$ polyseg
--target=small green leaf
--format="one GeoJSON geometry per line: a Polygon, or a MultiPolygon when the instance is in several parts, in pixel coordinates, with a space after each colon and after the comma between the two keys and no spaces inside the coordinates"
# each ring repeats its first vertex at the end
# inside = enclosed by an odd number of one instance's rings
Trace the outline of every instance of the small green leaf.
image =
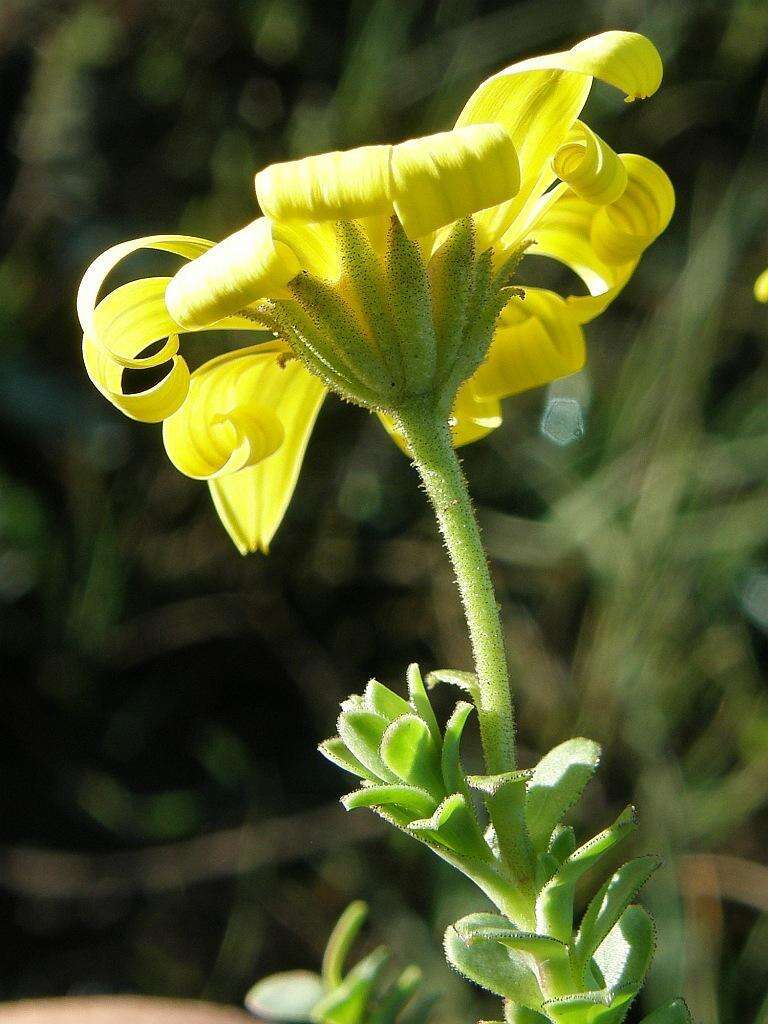
{"type": "Polygon", "coordinates": [[[457,793],[449,796],[440,804],[431,817],[410,822],[407,830],[417,833],[422,832],[429,838],[459,855],[477,860],[491,860],[491,852],[481,833],[472,809],[463,795],[457,793]]]}
{"type": "Polygon", "coordinates": [[[584,844],[570,855],[552,882],[574,882],[584,873],[597,863],[605,854],[630,834],[637,826],[635,811],[633,807],[629,806],[621,813],[613,824],[584,844]]]}
{"type": "Polygon", "coordinates": [[[428,726],[420,716],[410,713],[402,716],[390,724],[383,735],[380,749],[382,758],[387,767],[396,777],[410,785],[425,789],[439,797],[444,793],[439,752],[428,726]]]}
{"type": "Polygon", "coordinates": [[[371,679],[366,687],[365,694],[366,704],[370,710],[384,717],[390,722],[404,714],[408,714],[411,710],[409,703],[397,694],[374,679],[371,679]]]}
{"type": "Polygon", "coordinates": [[[549,879],[541,878],[541,891],[537,900],[537,924],[540,929],[560,938],[570,937],[573,921],[573,903],[576,883],[581,876],[595,864],[636,827],[636,822],[633,807],[627,807],[612,825],[570,855],[549,879]]]}
{"type": "Polygon", "coordinates": [[[377,777],[364,766],[348,748],[340,736],[334,736],[319,745],[318,749],[321,754],[340,768],[370,782],[378,782],[377,777]]]}
{"type": "Polygon", "coordinates": [[[534,857],[527,829],[525,812],[526,800],[526,782],[531,774],[526,771],[514,771],[497,775],[469,777],[468,781],[471,786],[485,794],[485,804],[492,822],[497,846],[500,854],[519,881],[530,882],[534,871],[534,857]]]}
{"type": "Polygon", "coordinates": [[[473,709],[473,705],[461,700],[456,706],[446,726],[441,758],[441,769],[446,792],[461,792],[468,796],[466,782],[460,762],[460,745],[463,729],[469,715],[473,709]]]}
{"type": "Polygon", "coordinates": [[[505,1024],[551,1024],[550,1019],[538,1012],[528,1007],[517,1004],[507,1000],[505,1003],[505,1024]]]}
{"type": "Polygon", "coordinates": [[[574,829],[570,826],[557,826],[553,834],[548,852],[561,864],[569,857],[573,854],[576,848],[576,842],[574,829]]]}
{"type": "Polygon", "coordinates": [[[458,687],[468,694],[476,705],[479,694],[477,675],[474,673],[450,669],[438,669],[427,673],[427,687],[432,690],[438,683],[447,683],[458,687]]]}
{"type": "MultiPolygon", "coordinates": [[[[496,995],[509,997],[520,1003],[537,1007],[541,1005],[541,993],[535,976],[525,963],[512,958],[505,948],[494,942],[468,944],[458,929],[470,919],[466,918],[446,930],[444,942],[446,958],[451,966],[460,974],[496,995]]],[[[481,917],[490,917],[495,915],[470,915],[470,918],[481,917]]]]}
{"type": "Polygon", "coordinates": [[[432,737],[438,749],[441,747],[442,739],[439,727],[421,676],[420,670],[417,664],[413,663],[407,669],[407,681],[410,704],[417,715],[422,718],[429,728],[432,737]]]}
{"type": "Polygon", "coordinates": [[[618,1024],[624,1017],[635,994],[635,991],[617,992],[601,991],[597,992],[584,992],[553,999],[544,1003],[543,1007],[549,1018],[557,1024],[618,1024]]]}
{"type": "Polygon", "coordinates": [[[630,861],[620,867],[598,892],[588,906],[573,944],[573,963],[575,976],[582,979],[587,964],[643,885],[660,864],[659,857],[645,856],[630,861]]]}
{"type": "Polygon", "coordinates": [[[572,984],[567,944],[548,936],[525,932],[508,926],[504,928],[495,927],[476,931],[471,942],[485,941],[495,941],[506,947],[513,955],[522,954],[532,958],[536,963],[539,980],[543,983],[544,979],[550,987],[549,991],[568,991],[572,984]]]}
{"type": "Polygon", "coordinates": [[[519,770],[493,775],[473,775],[467,777],[467,781],[471,788],[488,795],[495,795],[499,790],[510,782],[521,782],[525,783],[530,779],[532,772],[528,770],[519,770]]]}
{"type": "Polygon", "coordinates": [[[616,990],[635,986],[638,991],[642,984],[652,959],[655,943],[655,931],[653,922],[649,914],[641,906],[633,905],[626,909],[594,954],[594,959],[602,975],[606,988],[616,990]]]}
{"type": "Polygon", "coordinates": [[[289,1024],[304,1024],[312,1019],[311,1012],[323,995],[324,989],[320,976],[312,972],[301,970],[294,970],[268,976],[257,982],[250,990],[245,999],[246,1008],[255,1016],[269,1021],[282,1022],[289,1024]]]}
{"type": "Polygon", "coordinates": [[[534,848],[538,851],[546,850],[555,827],[578,799],[599,763],[600,749],[592,740],[576,737],[561,744],[545,755],[534,769],[528,786],[527,803],[527,817],[529,832],[534,848]]]}
{"type": "Polygon", "coordinates": [[[365,787],[341,798],[341,802],[347,810],[363,807],[369,807],[393,805],[407,811],[420,818],[433,814],[436,807],[436,801],[429,793],[424,790],[404,785],[391,784],[365,787]]]}
{"type": "Polygon", "coordinates": [[[375,777],[375,781],[398,782],[398,777],[385,765],[379,752],[382,739],[389,723],[384,717],[369,711],[351,710],[342,713],[338,720],[338,728],[341,738],[351,752],[375,777]]]}
{"type": "Polygon", "coordinates": [[[453,926],[467,943],[471,943],[475,935],[482,930],[497,928],[512,928],[512,923],[508,918],[500,914],[487,912],[480,912],[468,915],[455,922],[453,926]]]}
{"type": "Polygon", "coordinates": [[[313,1010],[312,1020],[318,1024],[359,1024],[364,1019],[374,986],[390,956],[385,948],[378,948],[358,963],[346,976],[341,985],[326,994],[313,1010]]]}
{"type": "Polygon", "coordinates": [[[497,941],[508,948],[531,954],[537,960],[546,960],[564,955],[568,949],[564,943],[551,937],[538,934],[521,931],[512,927],[507,923],[506,927],[494,927],[482,928],[475,930],[470,940],[471,943],[482,941],[497,941]]]}
{"type": "Polygon", "coordinates": [[[322,966],[322,978],[326,988],[334,988],[341,984],[343,976],[344,964],[349,951],[367,916],[368,908],[364,901],[358,900],[352,902],[343,912],[335,925],[326,945],[322,966]]]}
{"type": "Polygon", "coordinates": [[[684,1000],[678,998],[661,1007],[642,1019],[641,1024],[692,1024],[692,1020],[690,1012],[684,1000]]]}

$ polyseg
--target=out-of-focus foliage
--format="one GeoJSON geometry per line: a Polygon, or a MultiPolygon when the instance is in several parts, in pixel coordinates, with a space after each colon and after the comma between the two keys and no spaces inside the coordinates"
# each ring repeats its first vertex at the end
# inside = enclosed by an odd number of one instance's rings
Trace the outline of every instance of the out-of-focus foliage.
{"type": "Polygon", "coordinates": [[[768,317],[750,293],[768,250],[768,10],[762,0],[435,0],[391,0],[330,4],[300,0],[102,0],[5,0],[0,9],[2,252],[0,259],[0,639],[3,652],[2,996],[129,990],[239,1001],[254,976],[316,962],[333,919],[355,895],[370,900],[377,936],[425,969],[425,989],[443,992],[440,1020],[465,1021],[490,1009],[442,965],[440,938],[447,923],[477,908],[475,894],[410,843],[365,828],[335,805],[339,776],[313,749],[332,725],[338,700],[372,675],[395,682],[406,663],[470,665],[465,633],[448,568],[411,469],[374,422],[333,401],[322,414],[289,516],[268,559],[235,556],[200,485],[179,476],[165,461],[157,429],[127,423],[92,391],[82,371],[73,301],[79,274],[95,253],[120,238],[174,229],[220,238],[254,215],[253,172],[273,159],[437,130],[449,124],[471,87],[496,67],[606,28],[636,28],[652,37],[665,57],[666,83],[650,103],[627,106],[597,89],[590,121],[620,149],[635,147],[669,169],[679,196],[678,213],[619,301],[590,329],[587,373],[508,403],[503,430],[463,456],[497,569],[515,667],[524,763],[578,730],[603,743],[606,762],[578,824],[592,831],[632,799],[640,806],[642,849],[657,848],[666,864],[646,890],[661,942],[647,991],[649,1008],[682,991],[700,1023],[757,1021],[768,984],[768,869],[761,867],[768,833],[768,317]]]}

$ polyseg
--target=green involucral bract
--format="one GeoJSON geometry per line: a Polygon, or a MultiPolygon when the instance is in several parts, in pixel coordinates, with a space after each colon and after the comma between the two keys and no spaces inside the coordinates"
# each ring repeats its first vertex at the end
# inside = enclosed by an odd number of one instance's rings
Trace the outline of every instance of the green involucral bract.
{"type": "MultiPolygon", "coordinates": [[[[336,736],[319,747],[325,756],[357,778],[359,786],[341,799],[347,809],[366,807],[424,844],[471,879],[495,903],[498,913],[474,913],[452,924],[445,933],[445,953],[450,964],[463,976],[504,999],[506,1024],[621,1024],[645,979],[655,946],[655,929],[649,914],[633,900],[660,863],[656,856],[640,856],[623,863],[597,890],[579,919],[574,914],[575,885],[588,871],[613,857],[614,848],[636,829],[635,809],[628,807],[606,829],[579,846],[572,828],[562,820],[579,799],[600,761],[599,745],[585,738],[570,739],[551,750],[532,769],[478,776],[464,774],[459,742],[474,705],[459,699],[444,728],[438,725],[419,668],[409,667],[407,699],[373,679],[362,693],[343,702],[336,736]]],[[[678,1000],[652,1014],[643,1024],[689,1024],[686,1005],[678,1000]]],[[[471,675],[441,671],[427,679],[452,681],[472,697],[477,683],[471,675]]]]}

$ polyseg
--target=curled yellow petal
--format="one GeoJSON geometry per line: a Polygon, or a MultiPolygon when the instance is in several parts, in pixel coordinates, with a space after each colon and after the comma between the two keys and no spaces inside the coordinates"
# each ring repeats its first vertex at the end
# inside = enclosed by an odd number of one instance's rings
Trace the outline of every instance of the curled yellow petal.
{"type": "Polygon", "coordinates": [[[390,186],[390,163],[391,145],[378,145],[312,156],[294,161],[274,164],[257,173],[255,181],[257,198],[263,214],[275,220],[300,220],[317,221],[359,218],[391,211],[390,186]]]}
{"type": "MultiPolygon", "coordinates": [[[[634,271],[641,253],[667,225],[674,206],[674,194],[665,172],[644,158],[623,153],[619,158],[627,171],[628,186],[618,201],[610,206],[598,207],[577,195],[565,185],[560,185],[540,200],[526,224],[526,233],[534,239],[528,254],[554,259],[569,267],[582,279],[589,293],[569,295],[566,302],[579,323],[585,323],[603,311],[624,287],[634,271]],[[633,222],[637,230],[628,230],[629,216],[622,211],[625,204],[634,215],[642,207],[646,209],[646,217],[636,216],[633,222]],[[630,258],[619,259],[628,253],[630,258]]],[[[516,238],[511,229],[509,243],[514,244],[516,238]]]]}
{"type": "Polygon", "coordinates": [[[313,376],[296,359],[285,363],[273,354],[261,362],[259,382],[259,395],[274,411],[282,426],[283,440],[275,452],[256,464],[231,474],[218,476],[209,480],[211,495],[220,519],[239,551],[243,554],[259,550],[267,552],[271,541],[282,520],[293,493],[312,428],[326,392],[319,380],[313,376]]]}
{"type": "Polygon", "coordinates": [[[525,299],[514,297],[502,312],[487,359],[477,370],[472,378],[477,396],[488,399],[500,399],[547,383],[575,372],[584,365],[585,349],[582,331],[563,298],[549,291],[531,288],[526,290],[525,299]]]}
{"type": "Polygon", "coordinates": [[[508,133],[502,126],[494,124],[475,124],[450,131],[408,141],[394,147],[392,154],[392,192],[393,206],[407,234],[413,238],[419,237],[472,213],[498,204],[510,198],[517,192],[520,182],[520,171],[515,147],[508,133]]]}
{"type": "Polygon", "coordinates": [[[95,337],[97,333],[95,329],[94,318],[99,294],[108,276],[120,262],[141,249],[155,249],[182,256],[188,259],[194,259],[215,244],[208,240],[191,236],[175,235],[154,235],[127,241],[116,245],[107,250],[93,261],[82,278],[77,297],[77,311],[84,334],[95,337]]]}
{"type": "Polygon", "coordinates": [[[376,146],[319,155],[268,167],[256,176],[257,197],[264,213],[287,226],[293,221],[322,222],[330,220],[372,218],[396,211],[409,237],[419,237],[464,216],[511,198],[519,187],[519,166],[513,142],[504,128],[495,124],[474,125],[409,141],[395,146],[376,146]]]}
{"type": "Polygon", "coordinates": [[[83,357],[88,375],[99,391],[117,408],[131,418],[144,422],[159,422],[176,411],[182,404],[188,391],[190,375],[186,362],[179,354],[172,357],[168,372],[161,381],[138,393],[126,394],[123,388],[124,367],[113,359],[89,337],[83,336],[83,357]]]}
{"type": "Polygon", "coordinates": [[[555,174],[571,187],[575,193],[588,202],[598,205],[604,205],[617,201],[623,193],[627,183],[627,173],[623,163],[616,153],[581,121],[577,121],[565,143],[556,151],[552,163],[555,174]]]}
{"type": "Polygon", "coordinates": [[[756,279],[754,286],[754,296],[759,302],[768,303],[768,268],[756,279]]]}
{"type": "Polygon", "coordinates": [[[199,329],[239,312],[258,299],[273,295],[302,269],[299,261],[291,248],[273,236],[272,224],[265,218],[260,218],[229,236],[180,269],[166,288],[165,301],[171,316],[184,329],[199,329]]]}
{"type": "Polygon", "coordinates": [[[552,181],[551,157],[566,140],[587,99],[593,78],[601,79],[624,91],[628,99],[651,95],[660,85],[662,71],[661,60],[653,44],[643,36],[632,32],[606,32],[585,40],[569,50],[537,57],[513,64],[484,81],[471,96],[458,118],[457,125],[495,122],[503,125],[510,134],[518,154],[521,170],[521,187],[516,197],[496,209],[485,212],[477,218],[479,235],[491,243],[510,227],[520,215],[525,215],[527,204],[542,194],[552,181]]]}
{"type": "Polygon", "coordinates": [[[674,190],[668,176],[656,163],[636,154],[622,154],[622,160],[628,173],[628,183],[621,197],[615,202],[598,209],[592,223],[591,238],[596,252],[601,259],[610,264],[625,263],[638,257],[667,226],[674,210],[675,201],[674,190]]]}
{"type": "Polygon", "coordinates": [[[159,366],[177,353],[179,345],[178,333],[180,326],[169,314],[165,302],[165,293],[170,277],[140,279],[120,286],[100,301],[93,312],[90,339],[108,353],[115,362],[125,368],[140,369],[159,366]],[[160,341],[164,342],[156,351],[140,355],[148,346],[160,341]]]}
{"type": "Polygon", "coordinates": [[[282,347],[269,345],[228,353],[206,363],[192,374],[186,399],[180,409],[164,421],[163,437],[167,453],[172,463],[184,474],[196,479],[207,479],[236,472],[259,462],[277,450],[283,442],[283,428],[276,413],[267,401],[262,378],[280,364],[286,353],[282,347]]]}

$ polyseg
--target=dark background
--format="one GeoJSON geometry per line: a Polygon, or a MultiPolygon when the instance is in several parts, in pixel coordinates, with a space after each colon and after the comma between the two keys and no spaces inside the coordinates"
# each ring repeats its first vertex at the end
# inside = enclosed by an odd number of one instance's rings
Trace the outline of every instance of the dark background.
{"type": "Polygon", "coordinates": [[[405,838],[383,833],[370,814],[345,815],[336,802],[346,782],[314,749],[333,730],[336,702],[371,676],[401,686],[406,664],[470,666],[465,632],[446,561],[411,468],[373,419],[332,399],[323,408],[294,500],[269,557],[239,558],[214,515],[204,486],[179,476],[165,458],[157,428],[126,421],[94,392],[81,367],[74,297],[82,269],[102,249],[123,238],[172,230],[219,238],[254,217],[253,172],[272,160],[443,129],[482,78],[517,58],[565,46],[604,28],[636,28],[653,38],[665,58],[665,84],[653,100],[628,106],[607,88],[595,89],[588,118],[616,149],[649,154],[669,171],[679,196],[676,217],[611,310],[589,328],[589,370],[578,378],[507,402],[504,428],[463,454],[498,580],[515,670],[523,763],[577,731],[604,742],[606,756],[579,823],[594,833],[631,798],[640,804],[642,829],[635,848],[663,852],[666,864],[647,891],[661,939],[646,1005],[684,991],[700,1024],[764,1020],[768,1006],[768,869],[764,865],[768,791],[768,702],[765,681],[768,606],[768,310],[753,302],[751,284],[768,259],[768,6],[764,1],[562,0],[320,3],[307,0],[3,0],[0,9],[0,247],[0,643],[2,647],[0,923],[2,997],[120,991],[196,996],[237,1003],[256,976],[281,968],[316,965],[332,920],[353,896],[371,901],[373,938],[423,965],[446,1023],[497,1013],[443,966],[439,939],[447,923],[481,904],[471,888],[405,838]],[[584,418],[584,436],[567,419],[575,411],[584,418]]]}

